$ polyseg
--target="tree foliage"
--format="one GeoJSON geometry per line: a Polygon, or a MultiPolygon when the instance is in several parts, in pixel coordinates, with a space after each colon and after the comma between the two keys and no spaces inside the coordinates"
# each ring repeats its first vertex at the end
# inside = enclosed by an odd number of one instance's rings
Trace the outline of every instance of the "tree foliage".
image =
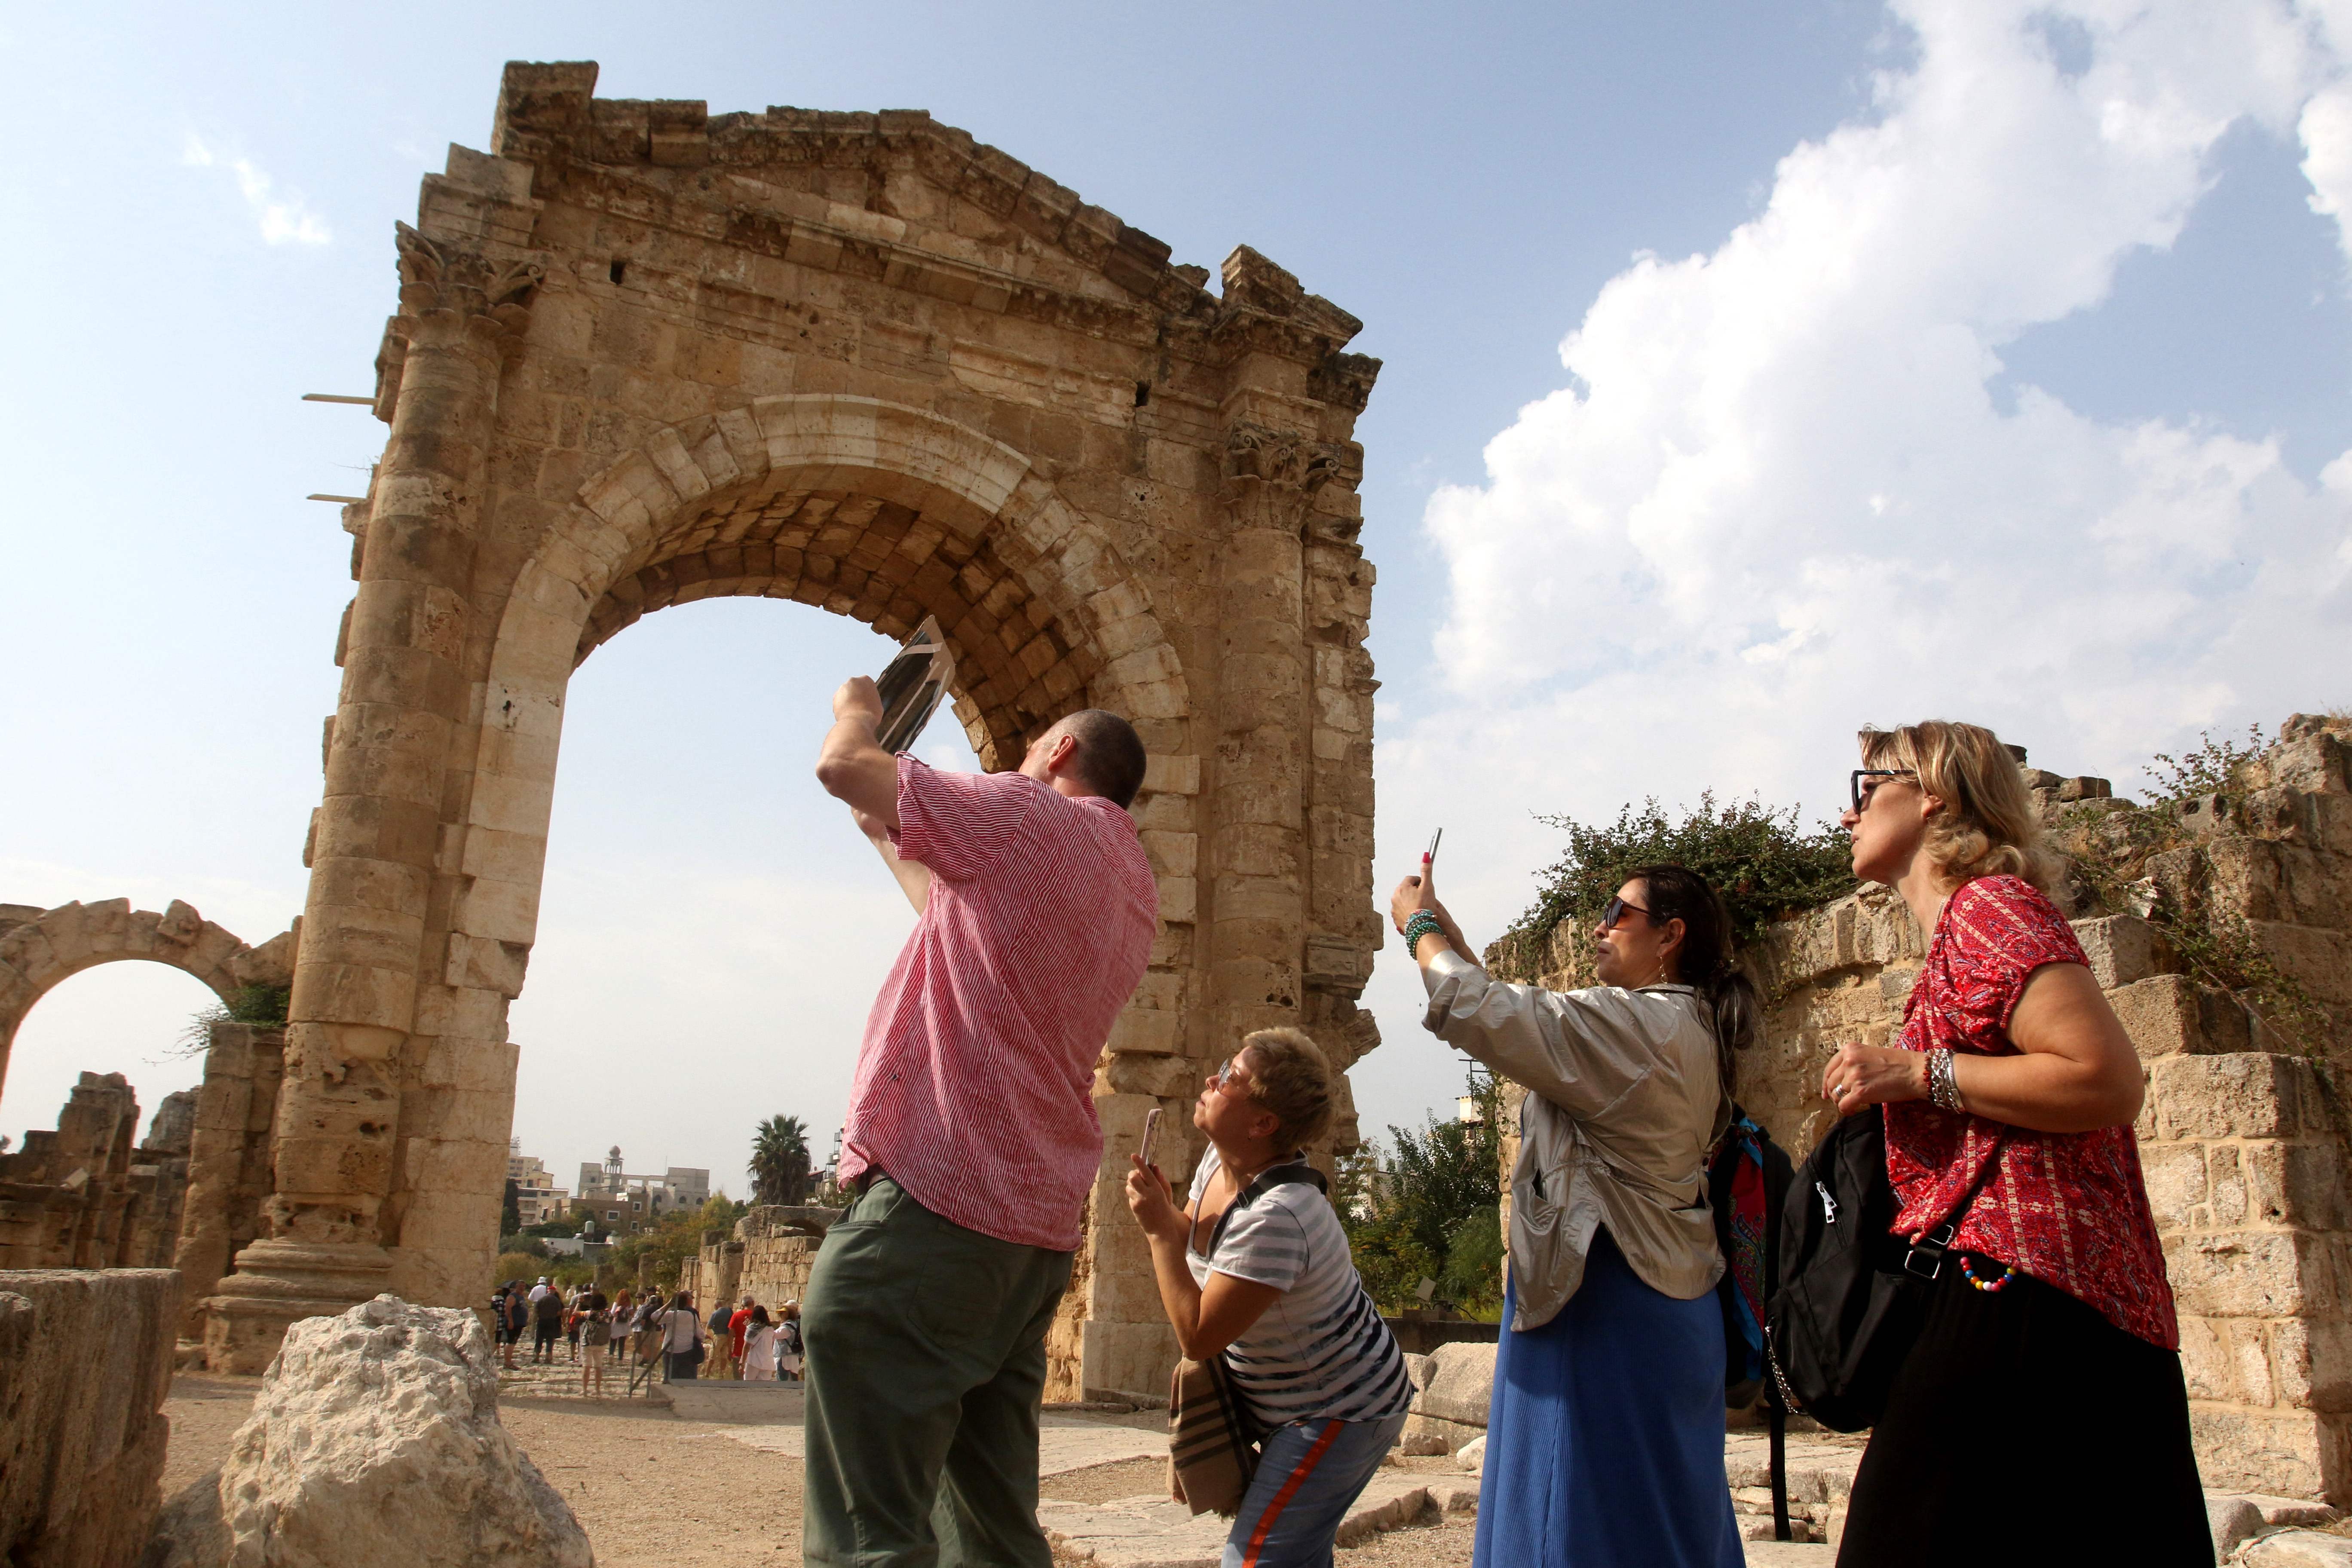
{"type": "Polygon", "coordinates": [[[1384,1159],[1375,1145],[1365,1145],[1343,1168],[1334,1194],[1360,1273],[1375,1301],[1390,1312],[1420,1303],[1415,1290],[1423,1278],[1438,1281],[1440,1299],[1473,1311],[1491,1310],[1499,1304],[1501,1242],[1499,1230],[1501,1110],[1499,1088],[1491,1079],[1476,1074],[1470,1084],[1482,1118],[1475,1122],[1430,1119],[1421,1131],[1390,1127],[1391,1151],[1384,1159]]]}
{"type": "Polygon", "coordinates": [[[632,1235],[616,1242],[605,1259],[621,1283],[633,1283],[641,1277],[640,1262],[646,1259],[642,1275],[653,1287],[666,1291],[677,1289],[684,1259],[698,1253],[705,1231],[717,1230],[731,1234],[734,1224],[749,1211],[750,1205],[718,1194],[698,1208],[674,1212],[651,1229],[632,1235]]]}
{"type": "Polygon", "coordinates": [[[797,1117],[777,1115],[761,1121],[756,1129],[750,1165],[753,1189],[752,1202],[761,1205],[796,1205],[807,1203],[812,1172],[812,1159],[803,1122],[797,1117]]]}
{"type": "Polygon", "coordinates": [[[1833,900],[1853,890],[1849,837],[1828,823],[1810,832],[1799,826],[1799,807],[1775,811],[1752,799],[1719,804],[1710,790],[1677,819],[1651,797],[1639,808],[1627,804],[1609,826],[1591,826],[1561,815],[1538,818],[1568,834],[1568,847],[1560,858],[1540,873],[1538,900],[1511,929],[1514,938],[1539,942],[1564,921],[1580,926],[1594,923],[1632,869],[1645,864],[1679,864],[1706,879],[1725,898],[1736,942],[1745,945],[1777,919],[1833,900]]]}

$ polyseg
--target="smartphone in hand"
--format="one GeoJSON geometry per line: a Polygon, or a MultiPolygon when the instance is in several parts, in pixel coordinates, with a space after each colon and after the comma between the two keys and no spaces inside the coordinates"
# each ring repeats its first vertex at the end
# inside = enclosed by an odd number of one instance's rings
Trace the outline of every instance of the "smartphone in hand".
{"type": "Polygon", "coordinates": [[[1154,1142],[1163,1114],[1162,1108],[1156,1107],[1148,1113],[1140,1143],[1139,1157],[1146,1166],[1152,1165],[1154,1142]]]}
{"type": "Polygon", "coordinates": [[[1432,866],[1443,835],[1442,826],[1434,833],[1428,847],[1423,856],[1423,867],[1432,866]]]}

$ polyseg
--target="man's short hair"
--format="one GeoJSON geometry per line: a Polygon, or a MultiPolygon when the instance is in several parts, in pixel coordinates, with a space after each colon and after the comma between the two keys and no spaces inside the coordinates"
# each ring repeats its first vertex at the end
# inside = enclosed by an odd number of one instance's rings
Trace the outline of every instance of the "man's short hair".
{"type": "Polygon", "coordinates": [[[1098,708],[1076,711],[1059,721],[1058,729],[1077,742],[1076,756],[1071,770],[1089,789],[1124,809],[1130,806],[1143,781],[1147,763],[1145,748],[1134,727],[1121,716],[1098,708]]]}

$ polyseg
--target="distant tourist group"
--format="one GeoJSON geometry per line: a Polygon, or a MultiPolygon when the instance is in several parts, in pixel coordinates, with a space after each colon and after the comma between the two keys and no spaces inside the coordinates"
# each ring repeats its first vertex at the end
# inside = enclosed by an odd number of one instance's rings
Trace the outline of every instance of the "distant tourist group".
{"type": "Polygon", "coordinates": [[[532,1364],[551,1363],[559,1337],[581,1370],[583,1394],[603,1394],[607,1360],[617,1354],[658,1372],[667,1382],[713,1376],[756,1381],[800,1382],[804,1365],[798,1300],[785,1300],[773,1314],[749,1294],[735,1307],[720,1304],[704,1320],[698,1315],[690,1292],[648,1292],[637,1299],[627,1288],[608,1298],[593,1282],[577,1287],[569,1296],[542,1275],[528,1290],[518,1281],[507,1281],[493,1293],[491,1311],[504,1367],[517,1369],[516,1351],[527,1332],[532,1334],[532,1364]]]}
{"type": "MultiPolygon", "coordinates": [[[[1903,1324],[1787,1323],[1787,1331],[1863,1339],[1886,1365],[1837,1551],[1841,1564],[2212,1563],[2170,1295],[2131,1131],[2143,1097],[2140,1063],[2047,887],[2053,872],[2017,763],[1986,729],[1933,721],[1864,734],[1844,814],[1856,877],[1895,889],[1917,922],[1927,954],[1892,1042],[1835,1044],[1819,1086],[1868,1158],[1790,1193],[1791,1210],[1863,1184],[1845,1221],[1870,1211],[1918,1304],[1903,1324]]],[[[1036,1460],[1048,1342],[1104,1149],[1092,1091],[1099,1052],[1145,970],[1158,927],[1155,884],[1129,808],[1145,774],[1144,744],[1125,720],[1094,710],[1066,717],[1032,741],[1016,772],[959,775],[881,749],[871,681],[843,686],[816,771],[879,852],[919,917],[871,1011],[856,1068],[838,1177],[854,1199],[820,1249],[807,1289],[804,1560],[813,1564],[1047,1564],[1036,1460]]],[[[1440,900],[1427,859],[1395,889],[1389,910],[1425,983],[1427,1029],[1526,1092],[1509,1189],[1508,1258],[1475,1532],[1477,1568],[1738,1568],[1744,1557],[1723,1459],[1732,1313],[1708,1173],[1722,1148],[1762,1136],[1734,1101],[1738,1065],[1761,1037],[1760,1000],[1740,970],[1719,891],[1679,865],[1633,868],[1588,931],[1595,985],[1564,992],[1496,980],[1440,900]]],[[[1404,1429],[1414,1391],[1405,1357],[1363,1287],[1310,1153],[1345,1090],[1307,1032],[1251,1031],[1202,1081],[1177,1158],[1202,1147],[1182,1194],[1138,1148],[1125,1184],[1181,1361],[1171,1394],[1171,1495],[1232,1517],[1224,1568],[1328,1566],[1339,1526],[1404,1429]]],[[[690,1376],[706,1343],[760,1361],[740,1310],[701,1320],[683,1295],[659,1319],[674,1372],[690,1376]]]]}

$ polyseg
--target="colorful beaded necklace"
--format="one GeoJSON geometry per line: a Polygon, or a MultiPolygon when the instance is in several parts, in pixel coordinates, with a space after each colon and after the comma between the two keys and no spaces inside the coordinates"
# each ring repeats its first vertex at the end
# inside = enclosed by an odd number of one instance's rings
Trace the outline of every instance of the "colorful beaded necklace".
{"type": "MultiPolygon", "coordinates": [[[[1996,1293],[2005,1289],[2018,1278],[2018,1271],[2010,1265],[2000,1264],[2001,1273],[1998,1279],[1988,1279],[1979,1277],[1975,1266],[1975,1260],[1964,1254],[1960,1260],[1963,1273],[1969,1283],[1976,1289],[1989,1293],[1996,1293]]],[[[1990,1264],[1994,1260],[1985,1259],[1986,1263],[1990,1264]]]]}

